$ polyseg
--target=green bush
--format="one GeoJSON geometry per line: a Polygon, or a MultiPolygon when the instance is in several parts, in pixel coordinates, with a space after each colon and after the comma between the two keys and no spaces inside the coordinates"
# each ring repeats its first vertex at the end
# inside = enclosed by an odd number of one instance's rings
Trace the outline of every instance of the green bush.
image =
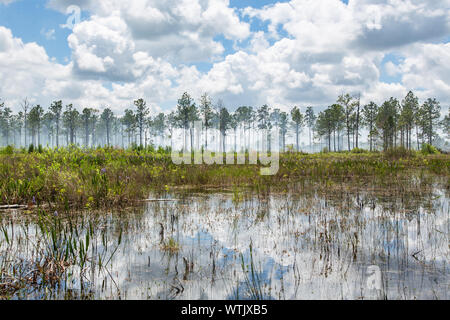
{"type": "Polygon", "coordinates": [[[137,143],[132,143],[131,147],[131,151],[132,150],[136,152],[139,152],[144,150],[144,147],[141,145],[135,144],[137,143]]]}
{"type": "Polygon", "coordinates": [[[415,152],[404,147],[396,147],[398,148],[393,148],[389,149],[385,152],[385,156],[390,159],[410,158],[415,156],[416,155],[415,152]]]}
{"type": "Polygon", "coordinates": [[[436,154],[440,154],[440,153],[437,148],[432,145],[428,144],[423,144],[421,149],[421,153],[425,155],[436,154]]]}
{"type": "Polygon", "coordinates": [[[366,153],[367,151],[367,150],[360,148],[354,148],[351,152],[351,153],[358,154],[366,153]]]}
{"type": "Polygon", "coordinates": [[[1,154],[10,155],[14,154],[14,148],[10,145],[7,146],[1,150],[1,154]]]}
{"type": "Polygon", "coordinates": [[[146,152],[149,153],[154,153],[156,150],[154,145],[153,144],[149,144],[146,148],[146,152]]]}

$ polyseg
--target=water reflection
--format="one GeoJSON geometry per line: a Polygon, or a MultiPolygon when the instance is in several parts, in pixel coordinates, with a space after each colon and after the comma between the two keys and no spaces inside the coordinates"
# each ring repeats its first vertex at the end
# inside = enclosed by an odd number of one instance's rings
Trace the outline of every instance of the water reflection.
{"type": "MultiPolygon", "coordinates": [[[[88,258],[85,266],[68,266],[63,282],[50,288],[45,284],[31,290],[23,289],[15,293],[15,298],[82,299],[334,299],[446,299],[448,290],[449,226],[448,198],[444,191],[436,189],[432,193],[412,198],[376,194],[372,192],[344,193],[324,197],[314,194],[302,195],[292,192],[261,197],[247,194],[237,203],[231,194],[174,194],[165,196],[177,200],[148,202],[143,208],[124,213],[82,216],[76,220],[80,230],[79,238],[91,233],[87,253],[88,258]]],[[[24,261],[33,257],[33,244],[40,240],[33,220],[17,216],[2,217],[2,223],[13,238],[14,253],[24,261]]],[[[2,234],[0,250],[5,253],[5,240],[2,234]]]]}

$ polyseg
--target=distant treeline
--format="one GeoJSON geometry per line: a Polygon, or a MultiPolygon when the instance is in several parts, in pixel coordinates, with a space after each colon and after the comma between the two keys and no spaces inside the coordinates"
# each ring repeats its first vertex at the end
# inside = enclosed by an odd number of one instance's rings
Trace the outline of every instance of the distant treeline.
{"type": "MultiPolygon", "coordinates": [[[[125,110],[123,116],[117,116],[109,107],[102,110],[91,108],[85,108],[80,112],[71,103],[63,107],[62,101],[54,101],[46,112],[41,105],[32,106],[26,98],[21,104],[21,111],[15,114],[0,101],[0,115],[1,145],[28,146],[46,145],[56,147],[73,144],[87,147],[102,146],[116,146],[120,147],[156,145],[163,146],[171,146],[175,129],[184,129],[184,147],[193,149],[194,139],[193,125],[195,121],[203,121],[203,132],[200,144],[208,149],[208,131],[217,130],[223,138],[232,133],[234,137],[234,150],[237,150],[237,136],[242,150],[251,144],[250,134],[262,130],[278,130],[280,139],[279,144],[280,150],[286,150],[286,136],[292,134],[295,142],[293,148],[300,151],[300,134],[307,127],[310,147],[320,140],[320,147],[335,151],[351,150],[360,147],[361,141],[360,137],[365,128],[368,133],[366,141],[370,150],[385,150],[401,146],[408,149],[420,148],[424,144],[432,145],[438,136],[437,130],[441,128],[447,139],[450,131],[450,117],[448,113],[442,121],[440,103],[435,99],[428,99],[421,104],[412,91],[401,101],[391,98],[379,106],[374,101],[362,106],[359,97],[348,94],[341,94],[335,103],[316,115],[313,108],[308,106],[303,114],[299,107],[293,107],[289,113],[276,109],[272,109],[267,105],[257,108],[242,106],[231,112],[226,108],[221,100],[213,105],[211,97],[206,94],[202,95],[197,105],[189,93],[184,93],[178,101],[176,110],[169,113],[150,114],[150,110],[143,98],[134,101],[135,108],[125,110]]],[[[221,139],[225,150],[225,139],[221,139]]]]}

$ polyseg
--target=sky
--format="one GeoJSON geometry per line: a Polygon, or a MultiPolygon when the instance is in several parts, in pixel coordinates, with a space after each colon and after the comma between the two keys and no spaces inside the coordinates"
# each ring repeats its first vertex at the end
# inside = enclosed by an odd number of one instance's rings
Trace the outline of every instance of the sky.
{"type": "Polygon", "coordinates": [[[47,107],[56,99],[80,109],[86,107],[109,107],[119,114],[133,105],[134,100],[144,97],[153,112],[173,110],[182,92],[189,92],[197,101],[205,91],[217,102],[220,98],[231,111],[242,105],[259,106],[266,104],[286,111],[294,106],[322,108],[334,103],[340,93],[361,94],[363,104],[371,101],[381,103],[391,97],[401,99],[412,89],[422,102],[429,97],[438,98],[444,110],[450,103],[450,0],[294,0],[288,1],[246,0],[103,0],[0,0],[0,99],[15,111],[19,111],[21,101],[26,98],[32,103],[47,107]]]}

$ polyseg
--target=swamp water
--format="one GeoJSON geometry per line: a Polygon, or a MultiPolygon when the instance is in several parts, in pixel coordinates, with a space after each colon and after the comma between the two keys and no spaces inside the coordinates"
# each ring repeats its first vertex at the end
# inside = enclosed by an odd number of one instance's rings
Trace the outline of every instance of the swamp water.
{"type": "Polygon", "coordinates": [[[186,195],[177,193],[165,195],[166,201],[151,201],[139,208],[118,213],[80,214],[63,217],[54,214],[39,218],[19,212],[0,212],[0,269],[16,288],[8,297],[14,299],[291,299],[448,299],[449,283],[449,206],[448,195],[443,189],[435,189],[418,197],[401,197],[371,192],[343,192],[331,195],[285,193],[262,195],[255,194],[193,193],[186,195]],[[14,277],[24,279],[22,288],[14,277]]]}

